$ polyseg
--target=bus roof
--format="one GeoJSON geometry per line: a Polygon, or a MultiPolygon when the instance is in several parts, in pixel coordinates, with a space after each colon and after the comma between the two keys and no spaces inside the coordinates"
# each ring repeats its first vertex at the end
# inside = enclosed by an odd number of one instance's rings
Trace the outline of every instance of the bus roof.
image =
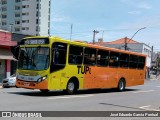
{"type": "Polygon", "coordinates": [[[24,39],[39,38],[49,38],[49,41],[54,42],[54,41],[59,42],[67,43],[70,44],[79,45],[85,47],[89,47],[98,49],[102,49],[111,51],[124,53],[129,54],[133,54],[143,56],[147,57],[146,56],[148,55],[144,55],[146,54],[136,52],[123,50],[109,47],[97,45],[98,44],[93,44],[81,41],[77,41],[71,40],[63,39],[59,37],[53,36],[49,37],[43,36],[37,36],[33,37],[25,37],[24,39]]]}
{"type": "Polygon", "coordinates": [[[93,48],[100,49],[108,50],[118,52],[130,54],[134,54],[142,56],[147,56],[145,54],[136,52],[123,50],[109,47],[104,46],[100,46],[100,45],[88,43],[84,41],[78,41],[68,40],[57,37],[51,37],[58,40],[59,41],[67,43],[72,44],[78,45],[85,46],[93,48]]]}
{"type": "Polygon", "coordinates": [[[99,49],[103,49],[111,51],[125,53],[130,54],[134,54],[142,56],[147,56],[145,54],[136,52],[123,50],[115,48],[103,46],[98,45],[94,44],[88,44],[89,47],[94,47],[95,49],[95,47],[99,49]]]}

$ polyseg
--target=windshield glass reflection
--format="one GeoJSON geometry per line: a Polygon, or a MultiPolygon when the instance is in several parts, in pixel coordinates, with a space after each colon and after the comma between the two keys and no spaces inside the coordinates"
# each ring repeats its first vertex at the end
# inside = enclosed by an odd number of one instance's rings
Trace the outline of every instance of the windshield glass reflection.
{"type": "Polygon", "coordinates": [[[48,68],[49,64],[49,48],[45,47],[37,47],[33,48],[32,46],[32,48],[28,47],[29,48],[23,47],[25,48],[21,48],[20,53],[18,64],[18,68],[20,69],[27,70],[44,70],[48,68]]]}

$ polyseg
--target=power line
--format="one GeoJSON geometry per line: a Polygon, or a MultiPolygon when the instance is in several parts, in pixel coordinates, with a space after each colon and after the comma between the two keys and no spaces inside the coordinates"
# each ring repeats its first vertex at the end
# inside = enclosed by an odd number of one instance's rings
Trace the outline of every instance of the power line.
{"type": "MultiPolygon", "coordinates": [[[[129,31],[129,30],[135,30],[139,28],[120,28],[120,29],[103,29],[103,30],[98,30],[99,32],[106,32],[106,31],[129,31]]],[[[92,30],[91,31],[80,31],[80,32],[74,32],[74,33],[72,33],[73,36],[74,34],[92,33],[93,31],[92,30]]],[[[59,32],[54,32],[54,30],[52,30],[52,32],[51,32],[52,34],[70,34],[70,32],[60,32],[60,31],[59,32]]],[[[157,29],[160,28],[160,26],[158,27],[158,26],[150,26],[150,27],[147,27],[147,29],[155,29],[155,28],[157,29]]],[[[56,30],[55,30],[56,31],[56,30]]]]}

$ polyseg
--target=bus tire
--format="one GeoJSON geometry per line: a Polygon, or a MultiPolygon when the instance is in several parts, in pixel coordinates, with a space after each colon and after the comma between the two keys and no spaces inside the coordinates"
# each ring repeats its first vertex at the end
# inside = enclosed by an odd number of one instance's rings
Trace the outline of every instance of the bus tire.
{"type": "Polygon", "coordinates": [[[118,83],[117,90],[120,91],[120,92],[125,90],[125,84],[126,86],[125,81],[124,79],[120,79],[118,83]]]}
{"type": "Polygon", "coordinates": [[[67,85],[66,90],[67,94],[70,94],[71,95],[76,93],[78,88],[76,82],[73,80],[69,80],[68,84],[67,85]]]}

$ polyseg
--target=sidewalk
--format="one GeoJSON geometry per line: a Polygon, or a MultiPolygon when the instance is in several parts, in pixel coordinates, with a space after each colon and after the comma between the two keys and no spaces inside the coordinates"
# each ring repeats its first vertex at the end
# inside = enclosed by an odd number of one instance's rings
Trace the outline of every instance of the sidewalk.
{"type": "Polygon", "coordinates": [[[160,80],[160,75],[156,77],[156,75],[150,75],[150,78],[146,79],[149,80],[160,80]]]}

